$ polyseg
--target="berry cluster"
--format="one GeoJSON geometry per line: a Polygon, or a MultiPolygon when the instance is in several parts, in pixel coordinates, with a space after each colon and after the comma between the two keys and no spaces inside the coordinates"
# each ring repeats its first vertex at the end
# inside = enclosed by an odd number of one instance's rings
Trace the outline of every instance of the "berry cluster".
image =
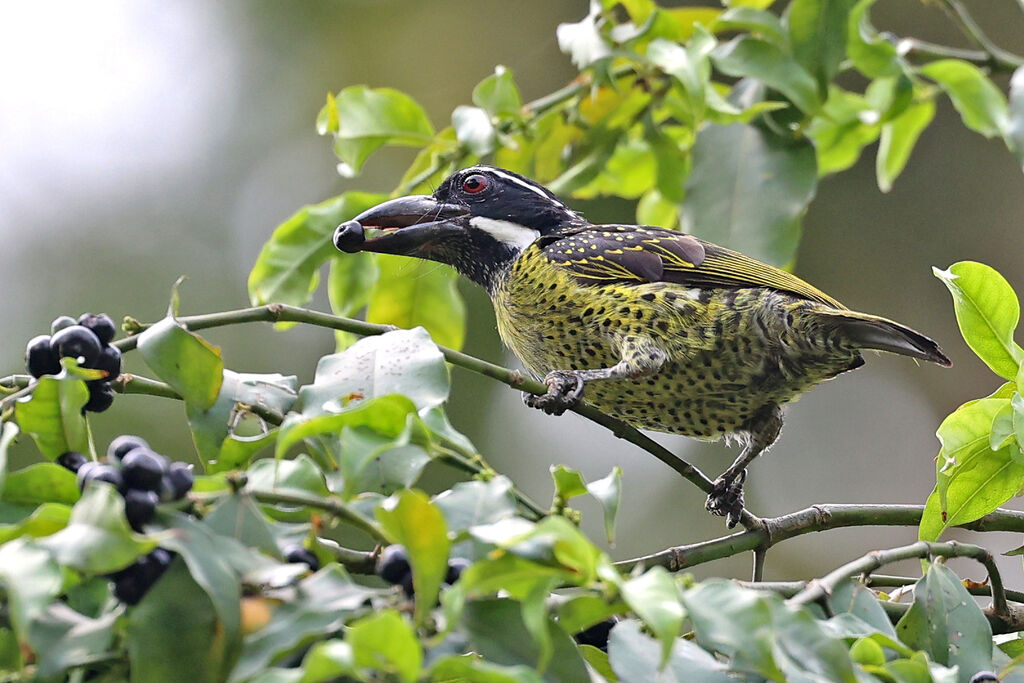
{"type": "MultiPolygon", "coordinates": [[[[91,461],[79,452],[67,452],[58,457],[58,463],[77,474],[79,488],[83,491],[90,481],[106,482],[116,487],[124,499],[126,518],[132,529],[139,532],[153,519],[158,503],[182,500],[192,488],[193,476],[190,466],[180,462],[173,462],[164,456],[153,451],[145,440],[137,436],[123,435],[114,439],[109,445],[105,463],[91,461]]],[[[114,596],[128,605],[136,604],[167,568],[174,555],[163,548],[158,548],[131,565],[109,576],[114,582],[114,596]]]]}
{"type": "Polygon", "coordinates": [[[121,374],[122,358],[119,348],[110,345],[116,331],[112,319],[104,314],[84,313],[76,320],[68,316],[59,316],[51,323],[51,335],[41,335],[30,339],[26,349],[26,365],[29,373],[35,378],[59,374],[62,369],[60,359],[66,357],[75,358],[81,367],[105,371],[106,378],[88,381],[89,399],[83,410],[101,413],[110,407],[114,399],[114,392],[109,383],[121,374]]]}
{"type": "MultiPolygon", "coordinates": [[[[376,569],[376,574],[391,585],[400,585],[407,597],[414,597],[413,578],[406,548],[401,545],[392,545],[383,549],[377,560],[376,569]]],[[[468,559],[456,557],[449,559],[447,572],[443,585],[449,586],[457,582],[465,569],[469,567],[471,563],[468,559]]]]}

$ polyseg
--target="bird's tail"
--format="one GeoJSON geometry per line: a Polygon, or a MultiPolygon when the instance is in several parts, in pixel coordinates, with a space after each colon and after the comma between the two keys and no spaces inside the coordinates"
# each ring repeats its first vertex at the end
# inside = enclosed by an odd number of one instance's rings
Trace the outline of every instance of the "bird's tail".
{"type": "Polygon", "coordinates": [[[935,341],[901,324],[876,316],[849,311],[837,311],[826,315],[836,321],[838,328],[845,338],[860,348],[884,351],[928,361],[949,367],[952,363],[935,341]]]}

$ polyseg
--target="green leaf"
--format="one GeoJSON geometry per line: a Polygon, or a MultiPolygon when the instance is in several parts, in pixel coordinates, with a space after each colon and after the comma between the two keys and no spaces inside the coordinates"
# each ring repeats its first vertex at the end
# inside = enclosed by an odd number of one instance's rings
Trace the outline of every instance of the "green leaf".
{"type": "Polygon", "coordinates": [[[63,574],[50,552],[33,539],[20,538],[0,546],[0,585],[4,588],[10,621],[19,637],[23,641],[28,638],[32,623],[39,617],[50,602],[61,590],[63,583],[63,574]]]}
{"type": "Polygon", "coordinates": [[[1014,408],[1008,400],[1003,407],[998,411],[993,419],[989,436],[989,446],[992,451],[997,451],[1004,447],[1016,442],[1016,437],[1013,426],[1013,420],[1014,408]]]}
{"type": "Polygon", "coordinates": [[[388,395],[355,402],[350,406],[341,408],[340,412],[332,413],[311,408],[301,413],[290,413],[281,426],[276,446],[277,458],[282,458],[290,448],[304,439],[322,435],[334,435],[346,428],[366,427],[385,437],[396,438],[407,428],[410,420],[415,420],[415,406],[406,396],[396,395],[388,395]]]}
{"type": "Polygon", "coordinates": [[[219,348],[211,345],[197,335],[187,330],[174,319],[169,317],[156,323],[141,334],[138,339],[138,350],[154,373],[178,392],[186,402],[201,410],[208,410],[217,399],[223,380],[224,367],[219,348]]]}
{"type": "Polygon", "coordinates": [[[175,560],[164,574],[149,590],[139,604],[129,611],[127,645],[133,683],[176,683],[184,680],[211,683],[224,680],[234,661],[216,612],[209,597],[192,577],[183,562],[175,560]]]}
{"type": "Polygon", "coordinates": [[[385,673],[396,674],[402,679],[411,683],[417,680],[423,663],[423,653],[418,640],[412,629],[395,610],[385,610],[354,622],[347,628],[346,641],[351,645],[357,665],[385,673]]]}
{"type": "Polygon", "coordinates": [[[862,583],[848,580],[837,585],[828,598],[828,604],[832,614],[837,616],[846,614],[853,615],[880,633],[892,638],[896,638],[896,633],[877,596],[862,583]]]}
{"type": "Polygon", "coordinates": [[[473,655],[451,655],[436,662],[430,672],[432,681],[457,681],[461,683],[541,683],[542,679],[538,673],[528,666],[501,666],[487,661],[473,655]]]}
{"type": "Polygon", "coordinates": [[[58,532],[39,541],[39,545],[49,550],[61,565],[82,571],[97,574],[110,573],[126,566],[142,555],[154,549],[157,545],[156,541],[134,534],[128,525],[124,513],[124,500],[114,486],[101,482],[94,482],[88,485],[81,498],[72,509],[68,525],[58,532]]]}
{"type": "Polygon", "coordinates": [[[434,498],[433,503],[443,513],[449,533],[458,533],[474,526],[493,523],[514,516],[516,512],[516,501],[512,491],[512,482],[507,477],[499,475],[488,481],[475,481],[461,482],[434,498]]]}
{"type": "Polygon", "coordinates": [[[1014,379],[1024,358],[1024,350],[1014,342],[1013,337],[1020,316],[1020,307],[1016,294],[1004,278],[989,266],[977,262],[965,261],[954,264],[944,271],[933,267],[933,272],[952,293],[958,325],[967,344],[995,373],[1008,380],[1014,379]]]}
{"type": "Polygon", "coordinates": [[[702,683],[732,683],[738,680],[726,664],[717,660],[714,655],[690,641],[683,639],[674,639],[670,656],[664,670],[658,663],[661,657],[661,646],[652,638],[642,633],[640,621],[630,619],[620,622],[611,631],[608,648],[609,660],[613,669],[622,681],[670,681],[702,683]]]}
{"type": "Polygon", "coordinates": [[[380,255],[377,262],[380,267],[380,278],[369,303],[366,317],[369,322],[394,325],[401,328],[409,329],[419,326],[425,327],[438,344],[458,349],[462,346],[465,334],[465,306],[456,288],[456,272],[450,268],[422,260],[389,255],[380,255]]]}
{"type": "Polygon", "coordinates": [[[817,79],[819,92],[824,93],[839,70],[839,66],[846,53],[847,28],[849,15],[855,0],[793,0],[787,11],[787,19],[794,58],[817,79]]]}
{"type": "MultiPolygon", "coordinates": [[[[379,271],[375,256],[368,252],[358,252],[351,254],[340,255],[331,260],[327,289],[332,312],[337,316],[350,317],[356,314],[366,306],[379,276],[379,271]]],[[[337,350],[341,351],[351,345],[358,337],[352,333],[341,330],[335,330],[337,350]]]]}
{"type": "Polygon", "coordinates": [[[382,591],[355,584],[341,566],[330,564],[312,575],[300,581],[293,592],[277,595],[283,602],[274,609],[273,617],[265,627],[247,636],[237,665],[231,673],[231,681],[247,680],[266,668],[270,663],[324,635],[338,632],[346,621],[370,610],[362,605],[369,599],[379,595],[382,591]]]}
{"type": "Polygon", "coordinates": [[[43,537],[53,534],[66,526],[70,518],[71,508],[66,505],[54,503],[45,503],[31,509],[31,513],[17,522],[6,524],[0,524],[0,545],[19,537],[43,537]]]}
{"type": "Polygon", "coordinates": [[[407,488],[417,481],[423,469],[431,460],[431,456],[420,446],[409,442],[414,431],[411,420],[397,437],[384,436],[366,427],[342,427],[336,457],[338,470],[328,476],[328,484],[332,491],[342,494],[345,498],[352,498],[367,491],[389,494],[401,488],[407,488]]]}
{"type": "Polygon", "coordinates": [[[339,92],[332,104],[331,100],[318,117],[321,134],[332,134],[335,140],[334,150],[340,161],[339,172],[346,177],[358,174],[367,158],[377,149],[385,144],[413,146],[422,146],[429,143],[435,133],[422,107],[406,94],[389,88],[373,89],[360,85],[346,88],[339,92]],[[330,108],[336,108],[337,114],[336,125],[330,112],[330,108]]]}
{"type": "Polygon", "coordinates": [[[315,643],[303,659],[301,683],[325,683],[336,680],[344,676],[356,677],[355,657],[350,644],[340,639],[331,639],[315,643]]]}
{"type": "Polygon", "coordinates": [[[655,187],[642,196],[637,204],[636,219],[638,224],[655,226],[671,229],[675,228],[678,222],[679,214],[679,207],[677,203],[669,200],[659,193],[655,187]]]}
{"type": "MultiPolygon", "coordinates": [[[[519,603],[506,599],[494,598],[475,600],[466,605],[462,622],[473,650],[486,659],[499,665],[511,666],[522,665],[535,668],[540,658],[540,647],[527,629],[524,623],[519,603]]],[[[566,632],[548,619],[545,623],[552,651],[548,666],[542,674],[545,681],[570,683],[589,680],[584,662],[575,644],[566,632]]]]}
{"type": "Polygon", "coordinates": [[[260,489],[323,496],[329,495],[323,472],[308,455],[301,454],[293,460],[273,459],[260,459],[252,465],[247,472],[248,485],[255,489],[260,489]]]}
{"type": "Polygon", "coordinates": [[[938,83],[947,94],[967,127],[987,137],[1002,135],[1009,127],[1009,112],[1006,98],[980,68],[963,60],[946,59],[932,62],[921,67],[919,72],[938,83]]]}
{"type": "Polygon", "coordinates": [[[53,680],[69,668],[93,662],[97,656],[109,650],[114,637],[114,625],[120,615],[116,612],[109,612],[95,619],[83,615],[61,602],[50,604],[32,625],[32,648],[37,653],[36,672],[39,680],[53,680]]]}
{"type": "Polygon", "coordinates": [[[1024,396],[1017,392],[1011,399],[1011,404],[1013,408],[1012,425],[1018,446],[1024,450],[1024,396]]]}
{"type": "Polygon", "coordinates": [[[901,69],[900,61],[895,46],[877,32],[871,24],[868,11],[877,0],[860,0],[850,13],[847,28],[847,55],[857,70],[869,78],[897,75],[901,69]]]}
{"type": "Polygon", "coordinates": [[[903,113],[882,125],[880,142],[876,160],[876,173],[879,189],[883,192],[889,192],[895,180],[903,170],[919,137],[931,122],[935,113],[935,102],[929,99],[910,104],[903,113]]]}
{"type": "Polygon", "coordinates": [[[620,601],[609,603],[604,597],[588,593],[577,595],[558,605],[558,623],[569,633],[577,633],[616,615],[627,611],[627,605],[620,601]]]}
{"type": "Polygon", "coordinates": [[[436,602],[439,589],[447,571],[450,544],[447,527],[443,513],[424,493],[412,490],[403,490],[383,501],[375,510],[376,516],[389,540],[404,545],[407,550],[412,571],[415,590],[415,607],[418,624],[422,622],[436,602]]]}
{"type": "MultiPolygon", "coordinates": [[[[8,466],[8,452],[9,448],[14,441],[20,430],[17,424],[13,422],[3,422],[0,426],[0,458],[0,491],[4,490],[8,466]]],[[[4,497],[0,494],[0,501],[4,497]]]]}
{"type": "Polygon", "coordinates": [[[223,497],[210,513],[205,516],[203,523],[216,534],[235,539],[241,543],[269,555],[278,556],[279,551],[268,521],[259,510],[251,496],[244,494],[237,494],[223,497]]]}
{"type": "Polygon", "coordinates": [[[681,223],[683,230],[724,246],[740,250],[755,258],[782,267],[794,262],[800,231],[800,219],[816,191],[817,177],[814,147],[808,142],[790,143],[755,126],[735,124],[727,126],[709,125],[700,132],[693,150],[693,168],[685,186],[687,199],[682,208],[681,223]]]}
{"type": "Polygon", "coordinates": [[[723,4],[728,7],[749,7],[761,10],[769,8],[776,0],[724,0],[723,4]]]}
{"type": "Polygon", "coordinates": [[[715,66],[727,75],[739,78],[750,77],[783,94],[806,114],[813,114],[822,106],[816,81],[797,61],[774,44],[747,36],[740,36],[716,48],[711,54],[715,66]]]}
{"type": "Polygon", "coordinates": [[[369,254],[339,255],[331,240],[338,225],[386,199],[387,195],[350,192],[317,204],[305,206],[277,227],[262,249],[249,275],[248,282],[249,298],[253,306],[274,303],[302,306],[308,303],[318,284],[320,266],[334,255],[336,262],[364,263],[373,259],[369,254]]]}
{"type": "Polygon", "coordinates": [[[614,544],[615,534],[615,524],[620,504],[622,471],[620,467],[614,467],[606,477],[588,484],[587,491],[601,504],[604,514],[604,524],[606,536],[610,544],[614,544]]]}
{"type": "Polygon", "coordinates": [[[0,499],[7,503],[18,505],[20,504],[35,505],[43,503],[59,503],[71,505],[78,501],[80,496],[75,475],[65,468],[55,463],[36,463],[25,468],[8,474],[5,480],[0,499]]]}
{"type": "Polygon", "coordinates": [[[971,673],[992,668],[992,630],[984,614],[958,577],[942,563],[934,562],[929,565],[928,573],[914,586],[914,603],[897,624],[896,629],[901,641],[914,648],[925,651],[934,662],[949,666],[959,666],[961,672],[971,673]]]}
{"type": "Polygon", "coordinates": [[[550,471],[555,488],[555,495],[563,504],[572,498],[587,493],[586,483],[582,476],[578,471],[568,468],[563,465],[551,466],[550,471]]]}
{"type": "Polygon", "coordinates": [[[483,80],[474,89],[472,95],[473,103],[485,110],[492,116],[499,117],[518,114],[522,106],[519,90],[514,81],[513,72],[498,64],[495,68],[494,73],[483,80]]]}
{"type": "Polygon", "coordinates": [[[630,579],[621,585],[620,590],[623,599],[636,614],[647,624],[661,643],[661,655],[660,660],[663,666],[670,656],[673,643],[679,634],[685,614],[675,583],[668,571],[661,567],[655,566],[640,576],[630,579]]]}
{"type": "Polygon", "coordinates": [[[814,141],[817,155],[818,173],[822,176],[848,169],[858,160],[862,149],[877,139],[881,127],[879,122],[881,115],[864,96],[834,86],[829,89],[829,95],[820,114],[813,119],[807,133],[814,141]]]}
{"type": "Polygon", "coordinates": [[[37,380],[31,396],[15,403],[15,417],[22,432],[28,433],[32,436],[43,455],[52,460],[68,451],[89,452],[89,446],[86,422],[82,410],[88,399],[88,391],[83,381],[69,377],[58,379],[51,376],[43,376],[37,380]]]}
{"type": "Polygon", "coordinates": [[[479,107],[459,106],[454,109],[451,117],[457,140],[472,153],[481,156],[489,153],[494,150],[497,136],[496,130],[487,111],[479,107]]]}
{"type": "Polygon", "coordinates": [[[788,43],[786,32],[778,16],[768,11],[751,7],[735,6],[727,10],[718,17],[711,27],[716,33],[728,31],[747,31],[756,38],[766,40],[782,47],[788,43]]]}
{"type": "Polygon", "coordinates": [[[1019,67],[1011,77],[1009,91],[1008,124],[1005,133],[1005,137],[1008,147],[1015,155],[1019,167],[1024,169],[1024,67],[1019,67]]]}

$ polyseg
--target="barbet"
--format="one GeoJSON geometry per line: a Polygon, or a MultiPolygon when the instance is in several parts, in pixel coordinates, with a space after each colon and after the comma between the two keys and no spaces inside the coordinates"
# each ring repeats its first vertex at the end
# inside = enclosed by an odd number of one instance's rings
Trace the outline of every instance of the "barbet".
{"type": "Polygon", "coordinates": [[[382,203],[338,227],[333,239],[339,250],[401,254],[446,263],[485,288],[492,299],[500,336],[530,371],[543,378],[549,390],[543,396],[524,395],[528,405],[559,415],[581,399],[635,427],[712,440],[728,436],[743,445],[739,457],[715,482],[706,507],[735,525],[743,509],[742,486],[747,465],[777,439],[782,423],[781,407],[814,385],[862,365],[861,349],[886,351],[947,366],[952,364],[933,340],[891,320],[849,310],[839,302],[791,274],[693,236],[656,227],[591,224],[545,188],[517,174],[490,166],[476,166],[455,172],[430,195],[407,196],[382,203]]]}

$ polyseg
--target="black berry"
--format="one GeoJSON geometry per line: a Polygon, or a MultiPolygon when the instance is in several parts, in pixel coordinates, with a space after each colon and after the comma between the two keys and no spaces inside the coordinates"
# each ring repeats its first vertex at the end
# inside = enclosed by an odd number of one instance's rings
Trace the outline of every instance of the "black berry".
{"type": "Polygon", "coordinates": [[[141,533],[143,525],[151,521],[155,514],[156,507],[159,501],[157,494],[151,491],[142,491],[134,489],[129,489],[124,493],[125,509],[125,514],[131,528],[141,533]]]}
{"type": "Polygon", "coordinates": [[[101,349],[101,344],[95,333],[83,326],[77,324],[61,329],[51,337],[51,347],[58,357],[69,357],[79,359],[82,366],[90,368],[94,367],[100,355],[101,349]]]}
{"type": "Polygon", "coordinates": [[[72,472],[77,473],[79,470],[88,460],[81,452],[70,451],[58,456],[56,462],[72,472]]]}
{"type": "Polygon", "coordinates": [[[312,571],[317,571],[320,566],[319,561],[315,554],[305,547],[298,545],[285,547],[284,551],[285,561],[289,563],[306,563],[312,571]]]}
{"type": "Polygon", "coordinates": [[[117,461],[118,463],[131,451],[137,448],[150,449],[149,445],[145,440],[140,437],[132,435],[124,435],[116,437],[109,445],[107,452],[107,459],[110,461],[117,461]]]}
{"type": "Polygon", "coordinates": [[[399,584],[408,573],[412,572],[408,559],[407,552],[404,546],[396,544],[386,547],[381,553],[377,560],[376,573],[387,582],[393,584],[399,584]]]}
{"type": "Polygon", "coordinates": [[[112,341],[116,332],[116,328],[112,319],[108,316],[104,314],[96,314],[86,313],[81,315],[78,320],[78,324],[88,328],[94,332],[100,340],[101,344],[106,345],[112,341]]]}
{"type": "Polygon", "coordinates": [[[191,469],[187,464],[180,462],[172,462],[168,468],[167,472],[164,476],[164,480],[162,484],[162,494],[165,489],[170,496],[170,500],[181,500],[191,489],[194,482],[194,477],[191,469]]]}
{"type": "Polygon", "coordinates": [[[173,555],[168,551],[162,548],[157,549],[138,560],[130,566],[115,573],[111,577],[114,581],[114,594],[117,599],[126,604],[131,605],[137,604],[156,581],[165,571],[173,559],[173,555]]]}
{"type": "Polygon", "coordinates": [[[413,577],[411,572],[407,572],[398,583],[400,584],[406,596],[410,598],[415,596],[413,577]]]}
{"type": "Polygon", "coordinates": [[[574,638],[579,645],[590,645],[602,650],[607,651],[609,635],[611,630],[617,622],[612,618],[595,624],[575,635],[574,638]]]}
{"type": "MultiPolygon", "coordinates": [[[[114,588],[113,593],[116,599],[127,605],[136,605],[144,596],[149,587],[142,582],[137,572],[132,571],[125,573],[120,573],[114,580],[114,588]]],[[[132,564],[132,569],[136,566],[132,564]]]]}
{"type": "Polygon", "coordinates": [[[51,334],[55,334],[59,331],[68,327],[75,325],[76,323],[75,319],[69,316],[60,316],[51,321],[51,334]]]}
{"type": "Polygon", "coordinates": [[[57,355],[51,347],[51,337],[47,335],[41,335],[33,338],[28,342],[26,350],[26,364],[28,372],[34,377],[38,378],[44,375],[55,375],[60,373],[62,369],[57,355]]]}
{"type": "Polygon", "coordinates": [[[97,412],[103,412],[112,406],[114,400],[115,392],[108,382],[104,380],[87,381],[89,392],[89,398],[83,409],[84,411],[97,412]]]}
{"type": "Polygon", "coordinates": [[[135,448],[122,458],[122,472],[126,487],[146,491],[159,492],[162,478],[167,470],[167,460],[162,456],[146,448],[135,448]]]}
{"type": "Polygon", "coordinates": [[[448,563],[448,568],[444,582],[451,585],[458,581],[463,571],[471,565],[471,563],[468,559],[455,557],[457,558],[451,558],[448,563]]]}
{"type": "Polygon", "coordinates": [[[88,461],[80,466],[77,473],[78,485],[80,490],[84,491],[89,482],[94,481],[101,481],[109,483],[120,489],[123,482],[121,472],[109,465],[88,461]]]}
{"type": "Polygon", "coordinates": [[[114,380],[121,374],[122,364],[122,356],[121,352],[117,347],[111,346],[107,346],[102,349],[95,365],[95,369],[103,371],[107,373],[106,380],[114,380]]]}

